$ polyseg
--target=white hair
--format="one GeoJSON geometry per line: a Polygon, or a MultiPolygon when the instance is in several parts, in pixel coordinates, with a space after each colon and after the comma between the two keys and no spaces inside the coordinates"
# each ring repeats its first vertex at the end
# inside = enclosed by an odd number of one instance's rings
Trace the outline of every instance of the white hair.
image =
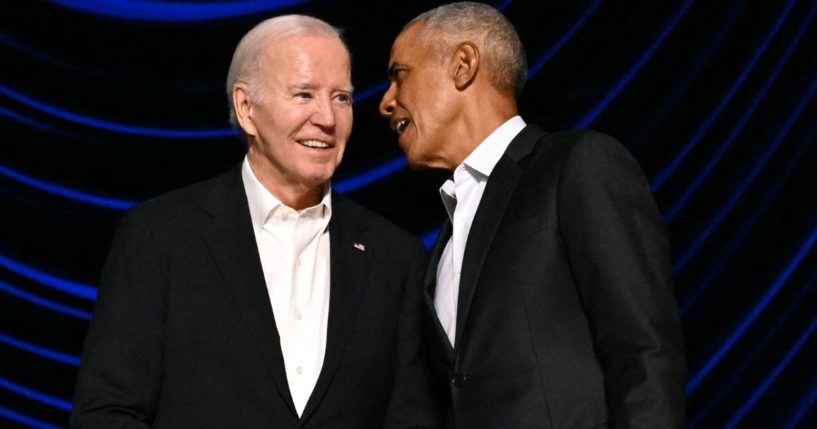
{"type": "Polygon", "coordinates": [[[270,40],[274,38],[283,38],[295,36],[323,36],[336,37],[346,47],[341,31],[322,20],[307,15],[285,15],[268,19],[258,24],[243,37],[238,44],[233,55],[226,81],[226,90],[229,102],[230,122],[235,128],[240,130],[233,102],[233,86],[238,83],[244,83],[248,85],[250,99],[257,102],[261,96],[259,86],[255,81],[264,57],[264,52],[270,40]]]}

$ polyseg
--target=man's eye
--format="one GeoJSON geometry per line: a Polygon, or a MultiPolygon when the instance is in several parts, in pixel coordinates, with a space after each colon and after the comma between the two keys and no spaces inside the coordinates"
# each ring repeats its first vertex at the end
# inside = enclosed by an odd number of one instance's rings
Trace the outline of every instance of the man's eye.
{"type": "Polygon", "coordinates": [[[404,77],[406,70],[404,69],[395,68],[390,70],[389,69],[388,75],[390,80],[396,83],[399,83],[402,78],[404,77]]]}
{"type": "Polygon", "coordinates": [[[406,70],[402,69],[397,69],[394,75],[394,82],[399,86],[405,78],[406,72],[406,70]]]}
{"type": "Polygon", "coordinates": [[[335,96],[336,100],[344,104],[351,104],[352,100],[352,96],[349,94],[339,94],[335,96]]]}
{"type": "Polygon", "coordinates": [[[297,98],[306,99],[310,99],[312,98],[312,94],[307,92],[298,92],[300,93],[296,93],[295,96],[297,98]]]}

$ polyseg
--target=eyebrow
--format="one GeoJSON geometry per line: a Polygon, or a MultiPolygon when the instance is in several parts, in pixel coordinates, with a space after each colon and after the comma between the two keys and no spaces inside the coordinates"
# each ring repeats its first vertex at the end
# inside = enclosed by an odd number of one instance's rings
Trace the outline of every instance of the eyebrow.
{"type": "Polygon", "coordinates": [[[315,89],[315,86],[312,84],[307,82],[305,83],[300,83],[289,85],[290,90],[291,89],[301,90],[310,89],[315,89]]]}
{"type": "MultiPolygon", "coordinates": [[[[301,83],[293,84],[289,85],[290,90],[312,90],[317,88],[317,86],[313,84],[308,82],[303,82],[305,83],[301,83]]],[[[350,94],[354,92],[354,87],[351,86],[346,88],[339,88],[338,90],[350,93],[350,94]]]]}

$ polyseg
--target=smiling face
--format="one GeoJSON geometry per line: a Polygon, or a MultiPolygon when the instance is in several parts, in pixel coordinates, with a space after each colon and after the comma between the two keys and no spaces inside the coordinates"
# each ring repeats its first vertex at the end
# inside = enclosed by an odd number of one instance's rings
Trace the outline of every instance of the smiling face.
{"type": "Polygon", "coordinates": [[[268,42],[260,66],[252,84],[236,84],[234,95],[238,119],[249,140],[248,158],[255,174],[270,191],[280,198],[285,194],[320,193],[323,184],[328,181],[341,161],[347,141],[351,133],[353,120],[351,75],[349,53],[337,37],[317,35],[274,38],[268,42]]]}
{"type": "Polygon", "coordinates": [[[391,128],[399,135],[399,144],[406,153],[409,163],[414,166],[446,168],[452,169],[457,165],[446,152],[446,142],[451,143],[452,125],[458,117],[460,98],[453,84],[448,70],[450,63],[449,59],[442,60],[432,48],[420,40],[419,35],[423,28],[423,23],[414,23],[404,30],[395,41],[392,47],[388,72],[391,83],[380,104],[380,113],[389,119],[391,128]]]}

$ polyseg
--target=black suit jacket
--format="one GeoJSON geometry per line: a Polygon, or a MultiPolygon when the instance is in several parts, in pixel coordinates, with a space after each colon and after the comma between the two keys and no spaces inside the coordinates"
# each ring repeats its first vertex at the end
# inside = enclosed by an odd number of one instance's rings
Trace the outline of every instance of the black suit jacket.
{"type": "Polygon", "coordinates": [[[420,347],[421,284],[426,255],[419,240],[340,195],[332,194],[333,212],[330,224],[330,300],[326,353],[321,373],[301,418],[297,416],[288,387],[276,326],[252,229],[248,205],[238,166],[220,177],[159,197],[128,212],[120,224],[104,271],[95,314],[88,333],[77,383],[71,425],[75,428],[266,428],[372,428],[432,425],[426,389],[427,371],[420,347]]]}
{"type": "Polygon", "coordinates": [[[681,334],[670,278],[669,252],[665,229],[647,183],[636,162],[622,146],[608,137],[594,132],[576,131],[549,134],[530,124],[512,142],[490,176],[470,230],[463,259],[456,326],[456,349],[452,349],[435,314],[433,298],[437,261],[451,233],[450,222],[445,225],[435,247],[425,281],[426,320],[433,366],[439,390],[448,399],[447,426],[459,429],[516,428],[683,428],[685,403],[683,383],[685,369],[681,334]]]}

